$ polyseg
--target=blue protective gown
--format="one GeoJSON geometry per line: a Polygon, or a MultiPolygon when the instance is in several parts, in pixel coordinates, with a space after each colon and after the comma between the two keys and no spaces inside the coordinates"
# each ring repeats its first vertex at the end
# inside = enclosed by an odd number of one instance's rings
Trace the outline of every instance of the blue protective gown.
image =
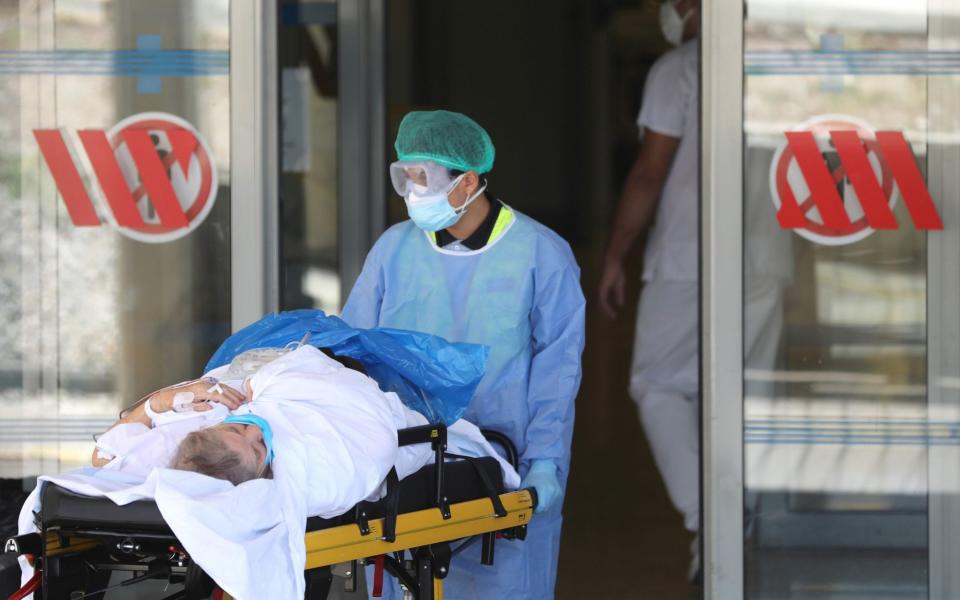
{"type": "MultiPolygon", "coordinates": [[[[437,248],[429,236],[408,220],[385,231],[372,249],[344,308],[343,319],[356,328],[389,327],[428,332],[452,341],[484,344],[490,348],[489,368],[463,418],[508,435],[517,446],[522,461],[520,473],[523,477],[534,459],[552,459],[559,467],[561,485],[565,487],[569,465],[575,400],[581,378],[581,355],[584,343],[585,300],[579,283],[579,269],[567,243],[551,230],[514,210],[514,219],[505,231],[478,251],[455,252],[437,248]]],[[[526,541],[498,541],[494,566],[481,566],[479,542],[455,558],[445,586],[445,597],[453,599],[528,598],[553,598],[562,521],[562,499],[549,511],[533,517],[526,541]]],[[[394,581],[385,586],[385,597],[399,597],[394,581]]]]}

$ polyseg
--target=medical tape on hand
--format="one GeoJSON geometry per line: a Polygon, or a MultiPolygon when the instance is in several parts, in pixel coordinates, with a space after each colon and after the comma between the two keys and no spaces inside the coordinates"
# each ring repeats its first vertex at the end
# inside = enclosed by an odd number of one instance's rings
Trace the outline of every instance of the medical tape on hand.
{"type": "Polygon", "coordinates": [[[178,413],[189,412],[193,412],[194,410],[193,404],[195,399],[195,394],[189,390],[184,392],[177,392],[173,398],[173,411],[178,413]]]}
{"type": "MultiPolygon", "coordinates": [[[[120,412],[118,416],[121,419],[127,416],[133,410],[139,406],[145,405],[145,411],[152,419],[154,415],[158,414],[149,407],[149,399],[156,394],[162,391],[171,390],[189,386],[201,380],[189,380],[177,384],[165,387],[150,393],[143,397],[135,403],[127,407],[120,412]]],[[[213,378],[206,378],[214,382],[218,381],[213,378]]]]}
{"type": "Polygon", "coordinates": [[[150,402],[151,397],[148,397],[144,403],[144,411],[147,416],[151,421],[151,426],[154,426],[155,419],[160,415],[152,409],[150,402]]]}

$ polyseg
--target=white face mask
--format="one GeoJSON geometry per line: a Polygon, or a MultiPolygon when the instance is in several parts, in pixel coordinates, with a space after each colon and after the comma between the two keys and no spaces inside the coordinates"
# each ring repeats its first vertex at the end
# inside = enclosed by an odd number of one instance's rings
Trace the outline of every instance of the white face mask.
{"type": "Polygon", "coordinates": [[[661,4],[659,13],[661,30],[666,40],[674,46],[678,46],[683,42],[683,38],[685,23],[692,13],[692,9],[688,11],[682,18],[678,13],[673,1],[667,0],[661,4]]]}

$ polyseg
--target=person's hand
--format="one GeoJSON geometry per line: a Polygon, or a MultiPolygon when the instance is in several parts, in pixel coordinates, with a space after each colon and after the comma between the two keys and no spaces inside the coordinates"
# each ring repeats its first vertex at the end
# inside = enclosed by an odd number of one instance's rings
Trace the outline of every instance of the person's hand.
{"type": "Polygon", "coordinates": [[[550,510],[561,497],[562,491],[558,476],[558,471],[554,461],[547,459],[541,459],[533,462],[529,471],[522,481],[520,488],[535,488],[537,495],[537,504],[535,512],[540,513],[550,510]]]}
{"type": "Polygon", "coordinates": [[[232,411],[247,401],[243,393],[229,386],[218,383],[214,380],[205,378],[186,385],[163,389],[153,394],[149,400],[151,409],[156,412],[163,412],[174,410],[175,400],[179,394],[192,394],[192,399],[187,396],[180,396],[189,400],[193,411],[201,412],[211,410],[210,402],[218,402],[232,411]]]}
{"type": "Polygon", "coordinates": [[[621,261],[608,261],[605,264],[598,291],[599,301],[602,312],[610,319],[615,318],[618,310],[622,307],[625,301],[625,275],[621,261]]]}

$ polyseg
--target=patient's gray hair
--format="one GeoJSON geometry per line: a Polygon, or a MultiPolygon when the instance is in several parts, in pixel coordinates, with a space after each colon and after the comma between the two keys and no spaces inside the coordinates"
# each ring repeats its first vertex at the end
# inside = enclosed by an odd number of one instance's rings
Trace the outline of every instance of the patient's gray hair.
{"type": "Polygon", "coordinates": [[[212,477],[229,481],[235,485],[257,478],[259,473],[248,465],[244,464],[240,457],[225,444],[213,429],[205,429],[189,433],[181,443],[170,468],[200,473],[212,477]]]}

